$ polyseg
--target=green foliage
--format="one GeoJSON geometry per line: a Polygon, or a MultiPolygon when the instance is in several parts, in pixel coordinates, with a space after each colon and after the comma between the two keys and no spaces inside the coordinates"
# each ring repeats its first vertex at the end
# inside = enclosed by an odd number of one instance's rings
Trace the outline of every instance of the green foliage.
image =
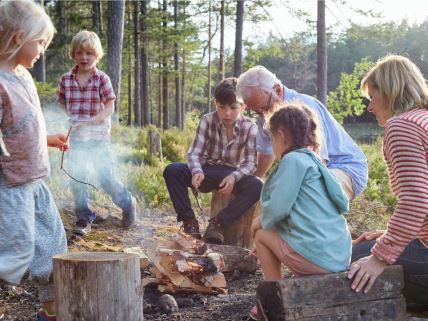
{"type": "Polygon", "coordinates": [[[170,203],[169,196],[163,177],[163,168],[160,166],[147,166],[143,165],[138,168],[134,173],[135,183],[136,188],[143,193],[146,204],[152,207],[158,207],[158,206],[170,203]]]}
{"type": "Polygon", "coordinates": [[[396,201],[396,197],[392,192],[390,188],[389,179],[386,165],[381,152],[382,148],[382,140],[380,136],[374,144],[361,145],[363,151],[367,157],[369,166],[369,179],[368,184],[363,194],[363,197],[371,201],[376,201],[388,206],[393,206],[396,201]]]}
{"type": "Polygon", "coordinates": [[[351,74],[343,73],[341,74],[339,86],[328,94],[327,101],[327,106],[330,112],[339,123],[343,123],[345,117],[354,115],[355,116],[361,115],[365,109],[361,95],[360,88],[360,84],[361,80],[370,68],[372,66],[372,62],[366,58],[363,58],[360,62],[355,64],[353,72],[351,74]]]}
{"type": "Polygon", "coordinates": [[[183,131],[177,128],[173,128],[163,131],[161,135],[163,156],[165,161],[178,162],[185,162],[185,156],[187,151],[193,140],[198,122],[199,117],[199,113],[197,111],[193,111],[186,114],[183,131]]]}
{"type": "Polygon", "coordinates": [[[54,97],[56,93],[56,87],[54,84],[46,82],[45,83],[41,82],[35,81],[35,83],[38,93],[42,105],[43,105],[47,103],[51,103],[54,101],[54,97]]]}

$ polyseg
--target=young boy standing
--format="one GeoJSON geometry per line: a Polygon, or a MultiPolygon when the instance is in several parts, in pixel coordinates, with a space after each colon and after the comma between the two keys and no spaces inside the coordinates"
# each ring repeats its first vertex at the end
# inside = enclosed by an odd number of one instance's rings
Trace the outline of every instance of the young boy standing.
{"type": "MultiPolygon", "coordinates": [[[[70,135],[70,148],[67,165],[72,176],[82,181],[86,179],[90,173],[90,167],[97,177],[100,185],[112,198],[113,202],[122,209],[122,226],[128,228],[135,222],[136,210],[136,200],[114,174],[110,146],[111,115],[114,111],[114,101],[116,97],[109,76],[97,69],[96,65],[103,55],[103,51],[100,40],[96,33],[84,30],[76,34],[72,40],[70,56],[75,61],[75,66],[60,78],[57,91],[57,100],[61,107],[66,110],[72,125],[70,135]]],[[[73,234],[86,236],[90,231],[92,222],[97,215],[89,209],[88,202],[89,195],[87,185],[71,180],[71,188],[74,196],[77,221],[73,230],[73,234]]]]}
{"type": "Polygon", "coordinates": [[[204,115],[200,120],[193,143],[187,154],[187,164],[181,163],[171,163],[165,169],[163,174],[178,220],[183,222],[184,232],[200,239],[199,224],[192,209],[188,193],[190,187],[206,193],[216,189],[221,193],[233,193],[235,197],[230,201],[229,205],[220,211],[216,218],[211,219],[204,236],[204,241],[208,243],[222,244],[224,240],[224,229],[240,217],[259,200],[262,185],[262,181],[257,177],[252,175],[256,168],[256,152],[255,139],[258,127],[248,119],[240,115],[243,105],[236,97],[236,78],[227,78],[217,85],[215,91],[215,101],[216,111],[204,115]]]}

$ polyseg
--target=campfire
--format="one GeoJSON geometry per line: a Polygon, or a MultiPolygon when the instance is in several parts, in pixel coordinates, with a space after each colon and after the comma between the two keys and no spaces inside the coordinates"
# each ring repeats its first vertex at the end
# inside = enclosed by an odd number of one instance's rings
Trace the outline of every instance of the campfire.
{"type": "Polygon", "coordinates": [[[257,266],[256,258],[250,255],[249,251],[245,249],[233,246],[221,245],[213,245],[207,244],[179,231],[168,240],[159,240],[153,249],[146,252],[139,248],[129,248],[124,251],[128,253],[137,253],[140,257],[140,261],[141,269],[150,271],[155,277],[145,278],[142,281],[143,286],[156,286],[159,291],[163,293],[179,293],[184,292],[188,293],[223,294],[227,294],[227,285],[223,272],[233,272],[238,269],[240,272],[255,273],[257,266]]]}

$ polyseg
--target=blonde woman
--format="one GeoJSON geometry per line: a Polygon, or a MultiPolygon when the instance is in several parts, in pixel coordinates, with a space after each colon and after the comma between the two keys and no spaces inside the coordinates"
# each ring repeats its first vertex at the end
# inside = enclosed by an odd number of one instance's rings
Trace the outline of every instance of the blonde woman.
{"type": "Polygon", "coordinates": [[[47,136],[42,111],[34,82],[27,68],[31,68],[48,46],[54,34],[54,28],[51,21],[41,7],[29,0],[0,2],[0,132],[4,142],[0,149],[0,283],[15,284],[19,283],[25,272],[29,271],[31,279],[38,284],[39,296],[43,308],[37,313],[37,321],[55,321],[55,308],[53,286],[51,282],[52,264],[52,255],[65,253],[67,249],[64,228],[52,196],[42,179],[50,173],[47,145],[64,150],[68,148],[65,135],[60,134],[47,136]]]}
{"type": "Polygon", "coordinates": [[[352,264],[348,273],[348,278],[353,278],[352,287],[357,292],[361,291],[368,292],[377,278],[389,263],[403,266],[405,281],[404,295],[409,309],[428,310],[428,146],[428,89],[425,80],[417,66],[404,56],[388,55],[380,60],[368,73],[362,81],[361,90],[371,101],[367,109],[375,115],[380,126],[385,127],[383,153],[388,169],[391,186],[397,198],[395,210],[388,222],[386,230],[373,231],[364,233],[353,242],[352,264]]]}

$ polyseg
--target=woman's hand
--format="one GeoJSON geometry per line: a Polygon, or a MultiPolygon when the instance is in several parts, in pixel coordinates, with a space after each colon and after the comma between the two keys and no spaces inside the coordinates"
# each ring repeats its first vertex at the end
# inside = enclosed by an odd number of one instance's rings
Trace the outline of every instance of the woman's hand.
{"type": "Polygon", "coordinates": [[[354,245],[358,244],[363,241],[372,240],[376,239],[382,236],[386,231],[387,230],[375,230],[373,231],[365,232],[362,234],[356,239],[352,241],[352,245],[354,245]]]}
{"type": "Polygon", "coordinates": [[[262,228],[261,221],[261,216],[257,216],[259,217],[254,218],[253,223],[252,221],[251,227],[250,229],[252,238],[254,238],[257,231],[258,230],[262,228]]]}
{"type": "Polygon", "coordinates": [[[67,136],[63,134],[59,133],[59,134],[52,135],[48,135],[47,138],[47,145],[50,147],[54,147],[59,149],[62,151],[67,151],[69,148],[67,136]]]}
{"type": "Polygon", "coordinates": [[[363,258],[351,264],[351,266],[348,272],[348,279],[354,279],[352,283],[351,288],[356,292],[360,292],[364,287],[364,293],[366,293],[370,290],[374,283],[377,277],[382,274],[387,264],[385,261],[381,261],[375,255],[371,255],[363,258]]]}

